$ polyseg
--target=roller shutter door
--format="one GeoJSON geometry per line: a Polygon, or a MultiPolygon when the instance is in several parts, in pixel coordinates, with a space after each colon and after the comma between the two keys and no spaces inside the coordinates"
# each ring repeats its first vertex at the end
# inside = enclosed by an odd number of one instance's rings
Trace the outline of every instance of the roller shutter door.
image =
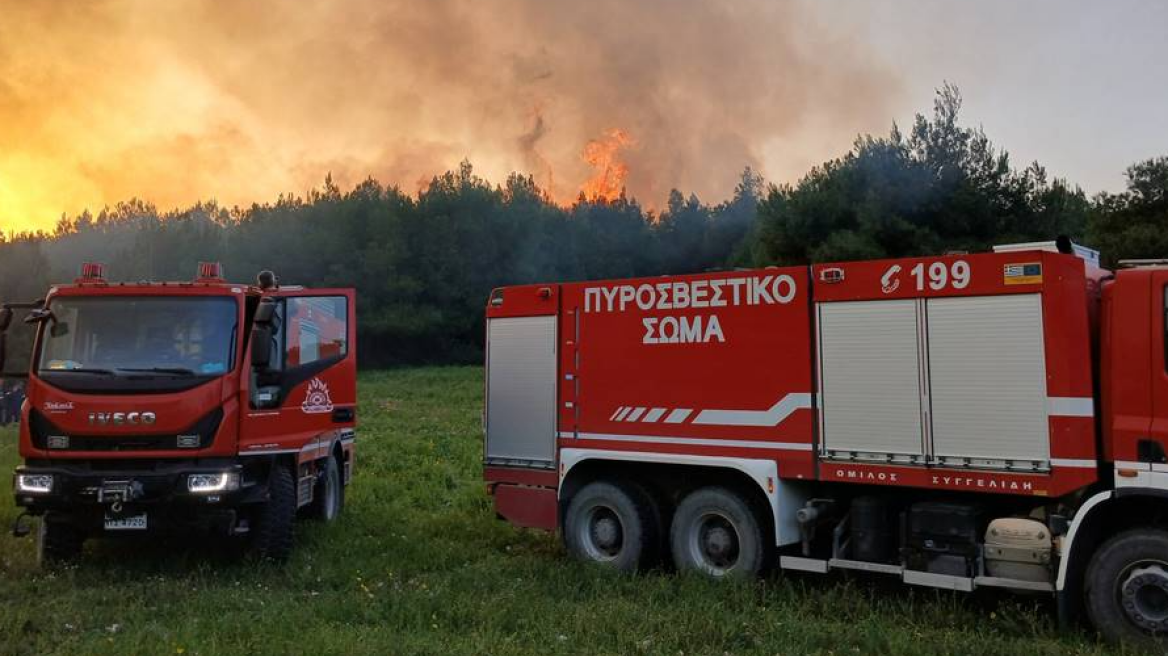
{"type": "Polygon", "coordinates": [[[888,453],[914,460],[922,455],[923,434],[920,353],[918,330],[918,301],[913,300],[873,301],[820,303],[818,307],[818,326],[820,337],[820,377],[823,449],[829,457],[852,453],[864,457],[888,453]]]}
{"type": "Polygon", "coordinates": [[[551,466],[555,453],[556,353],[556,317],[491,318],[488,323],[488,368],[486,457],[488,462],[551,466]]]}
{"type": "Polygon", "coordinates": [[[1049,433],[1046,402],[1046,374],[1041,301],[1038,294],[928,299],[927,306],[933,452],[939,462],[957,464],[965,458],[981,460],[969,464],[990,466],[1021,461],[1046,463],[1049,459],[1049,433]]]}

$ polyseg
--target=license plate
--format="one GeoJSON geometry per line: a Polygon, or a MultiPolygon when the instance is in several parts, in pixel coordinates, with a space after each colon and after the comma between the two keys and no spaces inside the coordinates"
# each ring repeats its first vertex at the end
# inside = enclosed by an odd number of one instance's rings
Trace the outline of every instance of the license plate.
{"type": "Polygon", "coordinates": [[[137,515],[117,517],[106,516],[104,524],[106,530],[147,530],[147,514],[143,513],[137,515]]]}

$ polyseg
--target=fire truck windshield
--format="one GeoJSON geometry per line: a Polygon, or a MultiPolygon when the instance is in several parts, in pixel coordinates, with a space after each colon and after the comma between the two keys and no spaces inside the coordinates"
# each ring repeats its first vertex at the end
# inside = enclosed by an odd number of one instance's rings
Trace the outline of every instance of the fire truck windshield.
{"type": "Polygon", "coordinates": [[[233,369],[238,318],[236,300],[226,297],[105,297],[58,297],[50,302],[51,315],[41,333],[38,372],[41,376],[66,379],[123,377],[161,379],[205,378],[224,374],[233,369]]]}

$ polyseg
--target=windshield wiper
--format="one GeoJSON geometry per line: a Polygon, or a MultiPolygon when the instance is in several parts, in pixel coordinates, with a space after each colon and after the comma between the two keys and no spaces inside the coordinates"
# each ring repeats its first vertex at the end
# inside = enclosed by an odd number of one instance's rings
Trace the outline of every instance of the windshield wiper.
{"type": "Polygon", "coordinates": [[[108,369],[96,368],[83,368],[51,369],[42,369],[40,374],[72,373],[93,374],[110,376],[114,375],[114,371],[108,369]]]}
{"type": "Polygon", "coordinates": [[[126,368],[119,366],[118,371],[137,373],[152,373],[169,374],[185,376],[194,376],[195,372],[191,369],[175,367],[126,368]]]}

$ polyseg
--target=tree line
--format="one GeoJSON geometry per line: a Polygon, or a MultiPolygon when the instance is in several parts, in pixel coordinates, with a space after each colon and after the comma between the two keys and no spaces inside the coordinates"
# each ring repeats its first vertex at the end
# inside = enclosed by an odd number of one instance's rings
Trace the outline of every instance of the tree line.
{"type": "Polygon", "coordinates": [[[894,125],[887,136],[861,136],[848,153],[812,169],[794,185],[770,185],[748,167],[728,199],[715,205],[675,190],[660,211],[651,211],[625,195],[613,201],[581,198],[567,208],[553,203],[528,175],[512,174],[500,185],[481,179],[468,161],[436,178],[415,196],[371,179],[343,191],[328,177],[320,189],[243,208],[226,208],[209,201],[166,213],[139,199],[61,219],[53,230],[0,237],[0,300],[26,300],[42,296],[51,283],[73,280],[82,261],[104,261],[113,280],[184,280],[193,277],[198,261],[222,261],[229,280],[250,280],[260,269],[274,269],[284,284],[357,287],[360,361],[366,367],[435,362],[474,362],[481,357],[484,303],[492,287],[538,281],[565,281],[700,272],[712,269],[984,250],[996,243],[1049,240],[1062,233],[1102,250],[1108,264],[1120,258],[1168,256],[1168,156],[1137,163],[1127,169],[1127,190],[1091,197],[1066,180],[1052,179],[1037,162],[1020,168],[978,128],[964,127],[958,119],[962,97],[954,86],[939,89],[931,115],[918,115],[906,133],[894,125]]]}

